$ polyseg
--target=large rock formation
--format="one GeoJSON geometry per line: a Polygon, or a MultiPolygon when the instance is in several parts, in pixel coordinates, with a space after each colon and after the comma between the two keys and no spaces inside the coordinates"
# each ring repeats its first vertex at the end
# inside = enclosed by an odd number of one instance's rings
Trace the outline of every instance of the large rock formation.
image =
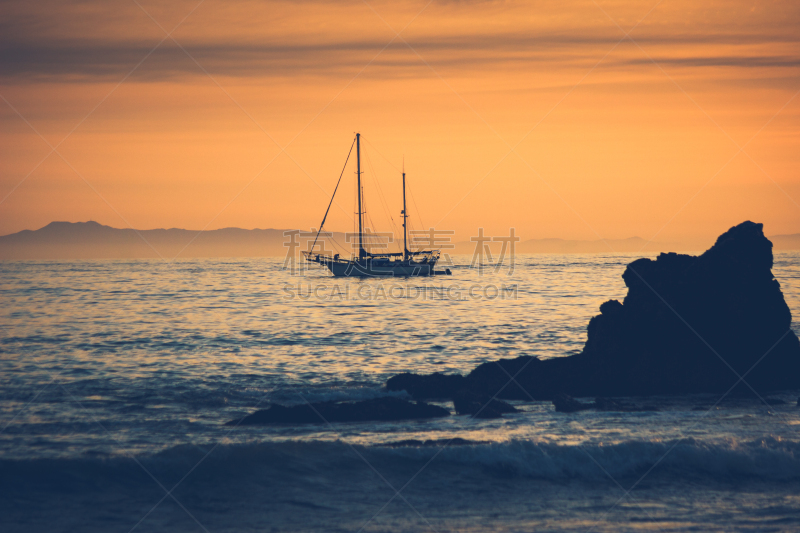
{"type": "Polygon", "coordinates": [[[386,386],[391,390],[405,389],[416,398],[450,396],[463,389],[504,399],[550,400],[560,393],[576,396],[619,396],[728,391],[743,377],[735,392],[748,392],[750,385],[759,392],[800,387],[800,343],[791,328],[791,314],[771,270],[773,262],[771,242],[764,236],[761,223],[744,222],[720,236],[712,248],[701,255],[661,254],[656,260],[639,259],[629,264],[622,276],[629,290],[624,301],[610,300],[600,305],[600,314],[592,318],[588,326],[588,339],[582,352],[574,356],[545,360],[527,357],[483,363],[466,376],[420,376],[405,374],[390,379],[386,386]]]}

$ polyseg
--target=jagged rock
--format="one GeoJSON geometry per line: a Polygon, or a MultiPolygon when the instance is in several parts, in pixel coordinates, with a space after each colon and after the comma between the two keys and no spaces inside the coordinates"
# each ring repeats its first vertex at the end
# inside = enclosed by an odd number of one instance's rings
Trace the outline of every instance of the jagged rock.
{"type": "Polygon", "coordinates": [[[487,395],[478,394],[465,390],[455,393],[452,399],[456,413],[460,415],[465,414],[472,415],[476,418],[499,418],[505,413],[509,413],[518,412],[518,409],[507,403],[493,398],[487,395]]]}
{"type": "Polygon", "coordinates": [[[542,363],[538,358],[530,356],[523,356],[510,360],[504,359],[480,364],[466,376],[466,387],[474,391],[480,391],[489,396],[497,396],[504,399],[525,400],[552,399],[552,394],[545,398],[541,397],[541,391],[547,384],[537,382],[538,369],[542,363]]]}
{"type": "Polygon", "coordinates": [[[623,303],[611,301],[601,305],[601,314],[590,321],[586,346],[576,360],[578,370],[594,374],[583,386],[601,392],[610,389],[617,395],[699,392],[725,392],[749,371],[745,379],[754,389],[764,391],[797,387],[800,382],[800,343],[790,328],[791,314],[771,270],[773,262],[771,242],[764,237],[761,224],[745,222],[720,235],[713,247],[700,256],[661,254],[656,260],[640,259],[628,265],[622,277],[629,289],[623,303]]]}
{"type": "Polygon", "coordinates": [[[563,394],[558,394],[553,398],[552,402],[557,412],[566,412],[568,413],[595,408],[593,404],[587,404],[576,400],[570,396],[563,394]]]}
{"type": "Polygon", "coordinates": [[[421,402],[414,403],[396,398],[377,398],[356,402],[321,402],[287,407],[272,403],[268,409],[260,410],[241,419],[231,420],[225,424],[230,426],[243,425],[298,424],[314,423],[321,424],[337,422],[388,421],[411,419],[423,419],[449,416],[450,412],[446,409],[421,402]]]}
{"type": "Polygon", "coordinates": [[[657,259],[639,259],[629,264],[622,276],[629,290],[624,301],[610,300],[600,305],[600,314],[589,320],[587,341],[582,352],[573,356],[541,360],[528,356],[483,363],[466,376],[419,376],[406,374],[404,380],[394,381],[395,390],[405,389],[414,396],[438,382],[443,392],[448,382],[450,394],[459,390],[505,399],[526,400],[553,400],[559,393],[574,396],[638,396],[685,393],[726,393],[743,375],[748,384],[740,383],[732,392],[733,396],[752,388],[760,392],[800,388],[800,342],[791,328],[791,313],[772,274],[772,244],[763,234],[762,225],[747,221],[732,228],[719,237],[713,247],[699,256],[670,253],[659,255],[657,259]]]}
{"type": "Polygon", "coordinates": [[[464,387],[464,377],[460,375],[446,375],[438,372],[430,375],[422,375],[410,373],[404,373],[392,377],[387,381],[386,388],[390,391],[396,391],[405,390],[415,399],[419,400],[430,399],[447,399],[452,398],[455,393],[464,387]]]}
{"type": "MultiPolygon", "coordinates": [[[[504,399],[530,400],[532,396],[516,382],[517,378],[530,382],[536,374],[534,370],[540,362],[536,357],[522,356],[515,359],[494,361],[481,364],[466,376],[455,374],[448,375],[439,373],[428,375],[405,373],[394,376],[387,381],[387,390],[392,391],[406,390],[416,400],[454,398],[460,391],[489,398],[500,392],[498,396],[504,399]]],[[[532,397],[535,399],[552,399],[552,395],[546,397],[532,397]]],[[[538,390],[542,387],[534,387],[538,390]]]]}

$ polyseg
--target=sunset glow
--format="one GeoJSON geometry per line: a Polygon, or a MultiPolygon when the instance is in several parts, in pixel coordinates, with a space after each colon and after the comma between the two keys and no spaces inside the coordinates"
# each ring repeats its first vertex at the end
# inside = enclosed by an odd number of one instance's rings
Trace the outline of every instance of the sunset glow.
{"type": "MultiPolygon", "coordinates": [[[[800,97],[800,6],[795,2],[594,2],[303,2],[206,2],[92,1],[3,3],[1,76],[0,234],[39,228],[54,220],[95,221],[116,227],[213,229],[231,226],[246,228],[308,228],[318,226],[356,130],[365,137],[367,201],[375,213],[384,213],[373,180],[377,179],[395,221],[401,208],[400,174],[403,158],[422,224],[469,234],[479,226],[498,234],[513,226],[524,239],[551,237],[582,239],[639,237],[664,241],[707,240],[745,219],[763,222],[766,235],[800,232],[800,97]]],[[[352,172],[326,224],[330,230],[352,231],[352,172]]]]}

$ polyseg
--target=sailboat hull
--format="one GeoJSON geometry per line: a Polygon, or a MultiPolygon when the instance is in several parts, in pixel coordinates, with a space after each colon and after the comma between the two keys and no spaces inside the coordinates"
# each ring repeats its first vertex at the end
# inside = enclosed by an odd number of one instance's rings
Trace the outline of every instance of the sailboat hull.
{"type": "Polygon", "coordinates": [[[442,274],[450,275],[449,268],[442,271],[436,271],[435,268],[438,257],[432,256],[423,261],[414,261],[413,259],[397,260],[370,257],[365,259],[356,260],[356,259],[347,260],[334,257],[312,254],[303,252],[308,261],[328,268],[333,275],[339,277],[396,277],[429,276],[442,274]]]}
{"type": "Polygon", "coordinates": [[[376,263],[369,261],[346,261],[334,262],[332,261],[325,264],[334,276],[341,277],[400,277],[423,276],[430,276],[435,274],[435,264],[428,263],[422,264],[418,263],[398,262],[376,263]]]}

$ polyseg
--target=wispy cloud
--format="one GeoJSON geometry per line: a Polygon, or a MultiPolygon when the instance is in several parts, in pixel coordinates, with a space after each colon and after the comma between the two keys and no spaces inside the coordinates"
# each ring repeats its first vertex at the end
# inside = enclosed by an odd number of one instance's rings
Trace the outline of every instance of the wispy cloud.
{"type": "MultiPolygon", "coordinates": [[[[373,40],[288,45],[221,43],[207,44],[184,44],[187,50],[203,65],[215,73],[228,76],[263,77],[308,74],[349,76],[385,46],[385,42],[373,40]]],[[[510,65],[550,65],[556,62],[560,68],[590,66],[596,59],[590,50],[609,48],[617,42],[612,38],[571,38],[566,36],[532,37],[528,38],[498,34],[478,38],[418,39],[408,41],[433,67],[470,69],[504,68],[510,65]]],[[[7,78],[72,79],[86,80],[116,77],[126,72],[151,50],[152,43],[79,43],[73,42],[25,44],[13,43],[3,39],[0,43],[0,75],[7,78]]],[[[681,57],[664,47],[700,45],[702,40],[662,38],[644,38],[637,41],[643,46],[649,45],[657,47],[651,55],[658,63],[683,67],[700,67],[719,66],[745,68],[797,68],[800,64],[800,53],[792,55],[732,55],[728,53],[696,56],[696,50],[681,57]]],[[[137,78],[162,79],[205,74],[177,47],[168,42],[152,53],[137,78]]],[[[404,43],[393,43],[374,64],[373,73],[392,77],[402,75],[406,69],[418,70],[424,66],[404,43]]],[[[631,58],[619,53],[606,61],[606,67],[648,64],[651,60],[634,53],[631,58]]],[[[792,44],[790,40],[779,44],[792,44]]]]}
{"type": "MultiPolygon", "coordinates": [[[[257,5],[250,2],[233,2],[239,11],[229,5],[216,20],[201,12],[176,37],[204,67],[221,76],[258,77],[303,75],[350,76],[385,46],[394,34],[361,3],[307,3],[299,7],[282,3],[257,5]]],[[[519,16],[526,11],[515,4],[471,3],[445,4],[433,9],[403,38],[435,68],[464,70],[537,67],[584,68],[623,37],[619,29],[595,15],[602,14],[595,7],[589,14],[550,20],[547,9],[528,9],[528,19],[519,16]]],[[[87,80],[121,76],[148,53],[163,35],[132,2],[121,10],[111,10],[100,2],[87,1],[75,3],[54,2],[43,4],[5,2],[9,15],[0,25],[0,74],[6,81],[30,79],[87,80]]],[[[632,36],[661,64],[687,68],[716,66],[739,68],[796,68],[800,63],[800,37],[793,22],[796,12],[765,25],[749,24],[724,16],[699,24],[678,26],[667,22],[645,25],[632,36]]],[[[180,49],[168,40],[150,56],[137,75],[138,79],[171,79],[204,74],[180,49]]],[[[402,40],[396,39],[374,63],[368,75],[391,77],[430,74],[402,40]]],[[[637,51],[622,47],[604,63],[605,68],[623,67],[651,62],[637,51]]],[[[378,6],[392,15],[394,8],[378,6]]],[[[592,6],[580,4],[585,11],[592,6]]]]}

